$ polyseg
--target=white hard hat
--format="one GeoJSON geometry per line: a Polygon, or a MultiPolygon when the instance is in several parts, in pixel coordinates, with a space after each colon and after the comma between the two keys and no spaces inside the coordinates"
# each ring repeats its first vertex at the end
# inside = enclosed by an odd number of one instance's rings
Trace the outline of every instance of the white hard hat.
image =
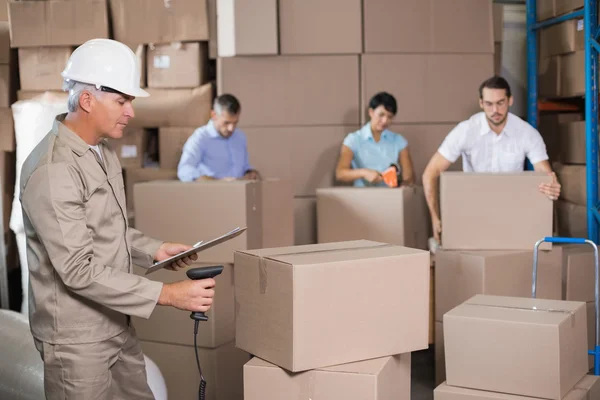
{"type": "Polygon", "coordinates": [[[66,80],[96,85],[100,89],[106,91],[116,91],[133,97],[148,97],[149,95],[146,91],[140,88],[140,71],[137,58],[133,51],[123,43],[108,39],[93,39],[86,42],[74,50],[69,59],[66,66],[61,75],[66,80]]]}

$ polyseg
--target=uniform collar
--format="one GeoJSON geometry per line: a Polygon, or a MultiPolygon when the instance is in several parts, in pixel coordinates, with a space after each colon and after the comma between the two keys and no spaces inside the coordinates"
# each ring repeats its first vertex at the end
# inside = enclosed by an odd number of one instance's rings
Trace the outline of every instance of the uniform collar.
{"type": "Polygon", "coordinates": [[[208,133],[211,138],[219,138],[225,140],[232,138],[237,132],[237,127],[229,138],[224,138],[216,129],[212,120],[212,119],[207,123],[206,127],[207,126],[208,133]]]}
{"type": "MultiPolygon", "coordinates": [[[[369,122],[363,126],[360,131],[360,137],[364,140],[374,140],[370,124],[370,122],[369,122]]],[[[381,134],[381,139],[385,140],[387,139],[389,135],[389,131],[388,130],[384,130],[381,134]]]]}
{"type": "MultiPolygon", "coordinates": [[[[87,152],[91,150],[90,145],[87,143],[80,137],[66,126],[63,122],[66,117],[66,113],[57,115],[53,124],[52,133],[59,137],[63,141],[79,156],[81,156],[87,152]]],[[[103,140],[101,143],[105,143],[103,140]]]]}
{"type": "MultiPolygon", "coordinates": [[[[501,134],[507,136],[511,136],[511,132],[513,132],[514,121],[513,115],[509,112],[507,116],[507,120],[504,128],[501,134]]],[[[490,127],[486,116],[483,111],[481,114],[482,123],[481,124],[480,132],[479,132],[481,136],[485,135],[491,132],[494,133],[490,127]]]]}

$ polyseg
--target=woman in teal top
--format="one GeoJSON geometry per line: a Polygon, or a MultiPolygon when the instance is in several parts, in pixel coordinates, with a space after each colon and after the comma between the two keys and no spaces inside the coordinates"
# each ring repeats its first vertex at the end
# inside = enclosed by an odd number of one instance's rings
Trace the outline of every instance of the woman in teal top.
{"type": "Polygon", "coordinates": [[[414,173],[407,140],[401,135],[387,130],[397,112],[397,104],[395,99],[390,93],[380,92],[371,98],[369,105],[369,113],[370,121],[359,130],[348,134],[344,140],[336,171],[336,180],[343,182],[354,182],[355,187],[385,186],[381,173],[393,165],[397,167],[402,180],[398,184],[409,185],[414,183],[414,173]]]}

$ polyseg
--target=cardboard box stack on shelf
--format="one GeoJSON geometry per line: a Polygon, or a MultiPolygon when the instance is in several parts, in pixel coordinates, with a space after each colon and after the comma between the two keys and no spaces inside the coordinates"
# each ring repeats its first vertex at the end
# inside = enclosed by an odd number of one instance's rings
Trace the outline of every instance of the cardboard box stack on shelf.
{"type": "Polygon", "coordinates": [[[494,31],[494,73],[497,75],[503,75],[501,70],[502,66],[503,35],[504,29],[503,30],[504,22],[504,5],[500,4],[494,3],[493,7],[494,31]]]}

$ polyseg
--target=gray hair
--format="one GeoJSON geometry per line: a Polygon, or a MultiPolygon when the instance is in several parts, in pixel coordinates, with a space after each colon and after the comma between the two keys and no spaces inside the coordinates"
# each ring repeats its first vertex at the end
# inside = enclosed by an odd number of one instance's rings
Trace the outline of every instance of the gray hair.
{"type": "Polygon", "coordinates": [[[98,95],[98,89],[93,85],[70,80],[65,80],[63,83],[63,90],[68,92],[67,108],[69,112],[76,112],[79,107],[79,101],[81,93],[86,90],[92,93],[96,96],[98,95]]]}

